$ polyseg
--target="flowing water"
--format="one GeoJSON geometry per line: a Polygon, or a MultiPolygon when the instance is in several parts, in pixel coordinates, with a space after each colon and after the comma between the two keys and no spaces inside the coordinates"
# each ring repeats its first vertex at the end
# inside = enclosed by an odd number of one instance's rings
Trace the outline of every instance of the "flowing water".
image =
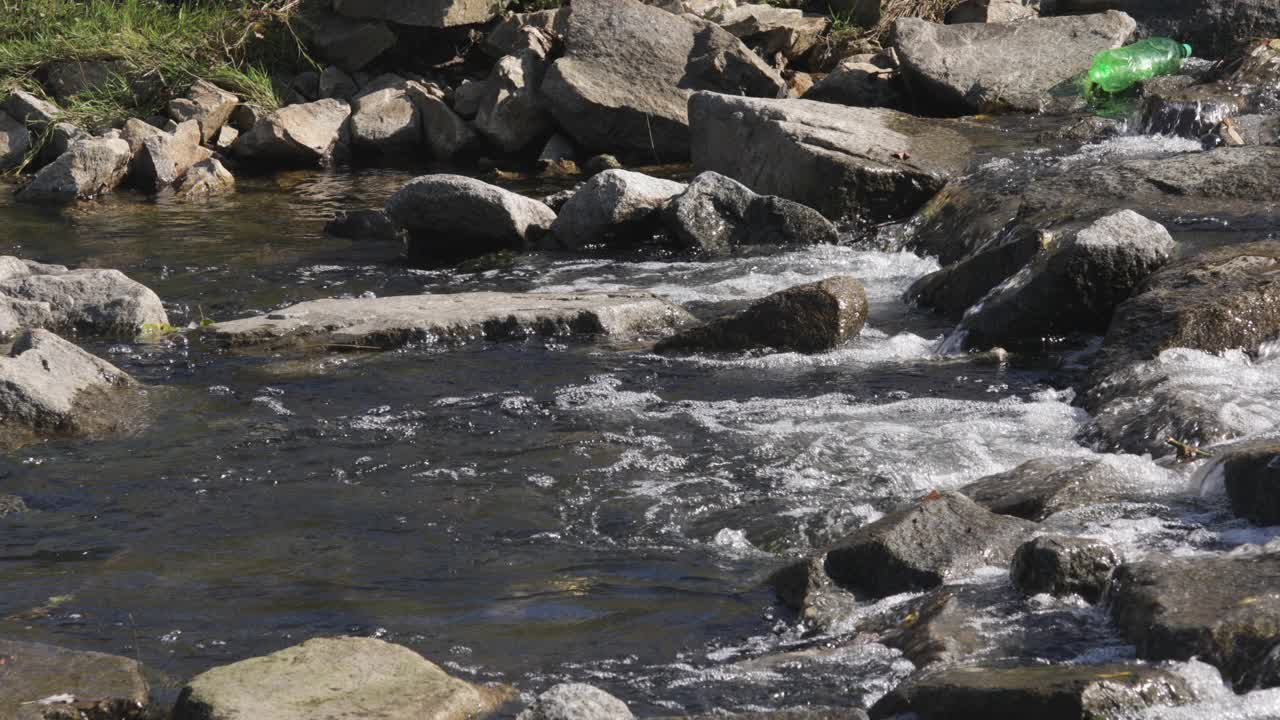
{"type": "MultiPolygon", "coordinates": [[[[832,353],[662,358],[641,347],[545,338],[453,348],[423,345],[386,353],[264,357],[229,354],[178,335],[154,342],[88,341],[85,346],[147,383],[151,422],[128,436],[91,441],[58,440],[27,447],[0,459],[0,491],[22,495],[34,511],[0,520],[0,634],[139,657],[152,671],[159,694],[170,699],[185,679],[212,666],[276,650],[319,634],[371,635],[407,645],[469,679],[506,682],[533,692],[565,679],[594,683],[626,699],[638,714],[869,704],[912,669],[897,652],[853,636],[858,617],[891,610],[911,595],[871,604],[824,634],[802,626],[760,583],[768,573],[911,499],[1048,455],[1093,455],[1073,439],[1088,420],[1065,387],[1085,360],[1074,352],[1005,361],[937,354],[949,324],[902,304],[902,290],[937,263],[856,243],[703,262],[526,255],[507,268],[474,273],[409,269],[396,262],[398,246],[326,238],[322,224],[337,209],[378,205],[411,174],[366,170],[242,180],[238,194],[199,205],[121,196],[59,211],[0,203],[0,252],[76,266],[117,268],[153,288],[166,302],[173,324],[240,317],[311,298],[479,290],[648,289],[707,317],[787,286],[840,273],[863,280],[872,306],[868,326],[859,339],[832,353]]],[[[1232,519],[1217,496],[1200,498],[1189,472],[1131,456],[1110,458],[1152,499],[1097,508],[1058,520],[1077,532],[1108,538],[1128,553],[1217,551],[1271,536],[1232,519]]],[[[1085,662],[1134,656],[1098,610],[1071,600],[994,603],[982,617],[985,630],[1028,657],[1085,662]]],[[[1185,381],[1276,390],[1280,361],[1202,358],[1185,381]]],[[[1262,716],[1278,707],[1272,692],[1241,699],[1222,690],[1202,665],[1181,666],[1203,687],[1213,716],[1262,716]]],[[[999,586],[1004,569],[989,569],[968,582],[999,586]]],[[[1147,152],[1187,152],[1151,140],[1147,152]]],[[[1073,155],[1127,151],[1122,143],[1073,155]]]]}

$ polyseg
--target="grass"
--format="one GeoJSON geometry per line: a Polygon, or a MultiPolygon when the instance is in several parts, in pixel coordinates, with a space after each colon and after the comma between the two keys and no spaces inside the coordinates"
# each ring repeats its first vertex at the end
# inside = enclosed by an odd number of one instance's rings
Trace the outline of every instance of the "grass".
{"type": "Polygon", "coordinates": [[[296,0],[190,0],[184,3],[159,0],[0,0],[0,86],[20,86],[40,92],[37,74],[44,65],[58,61],[106,61],[116,68],[114,76],[105,84],[79,95],[62,105],[64,119],[87,128],[117,125],[130,116],[145,117],[161,113],[170,98],[181,95],[196,78],[204,78],[271,110],[279,105],[278,88],[266,68],[291,69],[309,62],[287,23],[296,0]]]}

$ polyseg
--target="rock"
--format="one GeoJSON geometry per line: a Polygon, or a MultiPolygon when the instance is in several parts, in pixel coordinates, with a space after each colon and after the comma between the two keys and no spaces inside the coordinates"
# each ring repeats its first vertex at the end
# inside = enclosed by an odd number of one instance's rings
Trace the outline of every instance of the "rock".
{"type": "Polygon", "coordinates": [[[1138,489],[1119,467],[1104,460],[1063,457],[1030,460],[1009,471],[985,477],[960,488],[959,491],[980,505],[993,512],[1039,522],[1056,513],[1081,507],[1127,499],[1137,494],[1138,489]]]}
{"type": "Polygon", "coordinates": [[[578,683],[563,683],[554,686],[538,696],[532,705],[517,716],[517,720],[629,720],[634,717],[625,703],[604,691],[589,685],[578,683]]]}
{"type": "Polygon", "coordinates": [[[769,5],[739,5],[720,14],[716,20],[719,25],[767,58],[779,53],[788,60],[795,60],[804,56],[817,44],[819,36],[826,31],[830,22],[827,17],[820,15],[807,15],[799,9],[782,8],[769,5]]]}
{"type": "Polygon", "coordinates": [[[42,99],[27,91],[19,89],[11,91],[3,104],[0,108],[12,118],[30,128],[45,126],[54,122],[61,113],[60,109],[52,103],[42,99]]]}
{"type": "Polygon", "coordinates": [[[1131,17],[1117,11],[1098,14],[1025,20],[1015,23],[940,25],[916,18],[902,18],[894,24],[894,44],[904,77],[917,110],[937,115],[956,115],[1008,111],[1040,112],[1049,108],[1055,96],[1082,103],[1081,94],[1071,79],[1089,68],[1094,54],[1126,44],[1136,28],[1131,17]]]}
{"type": "Polygon", "coordinates": [[[90,435],[121,430],[120,392],[134,387],[134,381],[123,372],[46,330],[32,328],[17,338],[8,356],[0,359],[0,434],[5,446],[16,446],[27,440],[31,432],[82,435],[90,435]]]}
{"type": "Polygon", "coordinates": [[[410,649],[371,638],[316,638],[269,655],[214,668],[195,677],[182,691],[174,710],[174,720],[206,720],[210,718],[272,718],[276,720],[337,720],[341,718],[376,717],[388,720],[463,720],[492,713],[505,697],[503,691],[474,685],[455,678],[410,649]]]}
{"type": "MultiPolygon", "coordinates": [[[[324,12],[310,18],[306,35],[309,40],[308,48],[314,50],[318,56],[348,72],[355,72],[364,68],[396,44],[396,36],[386,23],[379,20],[358,21],[324,12]]],[[[323,97],[337,97],[329,94],[323,97]]]]}
{"type": "Polygon", "coordinates": [[[873,39],[865,38],[858,34],[829,34],[821,39],[810,52],[806,59],[806,64],[810,72],[820,73],[832,71],[840,64],[856,56],[874,54],[880,50],[879,44],[873,39]]]}
{"type": "Polygon", "coordinates": [[[235,181],[234,177],[217,158],[211,158],[194,165],[182,180],[177,189],[178,198],[190,199],[208,197],[234,191],[235,181]]]}
{"type": "Polygon", "coordinates": [[[608,170],[613,170],[622,169],[623,165],[615,156],[608,154],[600,154],[590,157],[584,167],[586,174],[592,176],[608,170]]]}
{"type": "Polygon", "coordinates": [[[36,74],[43,86],[53,98],[63,103],[87,92],[104,90],[114,83],[120,83],[123,79],[121,73],[123,69],[122,63],[95,61],[58,61],[45,64],[36,74]]]}
{"type": "Polygon", "coordinates": [[[545,137],[551,130],[551,119],[539,103],[538,94],[546,68],[546,58],[533,50],[523,50],[517,54],[504,57],[495,64],[485,84],[486,92],[478,106],[474,122],[475,128],[500,150],[507,153],[514,153],[545,137]]]}
{"type": "Polygon", "coordinates": [[[1257,38],[1270,38],[1280,36],[1280,21],[1270,0],[1216,0],[1210,3],[1199,0],[1056,0],[1041,7],[1043,12],[1050,7],[1055,14],[1071,14],[1112,9],[1126,12],[1135,18],[1141,37],[1161,36],[1177,38],[1192,45],[1196,56],[1210,58],[1225,58],[1236,54],[1257,38]]]}
{"type": "Polygon", "coordinates": [[[0,693],[0,717],[15,720],[37,720],[72,717],[99,720],[123,720],[140,716],[149,701],[149,690],[139,665],[132,659],[94,652],[76,651],[38,643],[0,640],[0,666],[4,667],[4,683],[0,693]],[[47,699],[68,695],[75,701],[38,704],[47,699]]]}
{"type": "Polygon", "coordinates": [[[812,209],[782,198],[758,195],[736,181],[714,172],[704,172],[697,176],[681,194],[671,199],[662,212],[664,225],[679,245],[706,257],[726,257],[742,245],[809,245],[823,243],[835,244],[839,239],[836,227],[812,209]]]}
{"type": "Polygon", "coordinates": [[[91,139],[76,143],[64,154],[38,172],[32,182],[19,192],[18,198],[25,201],[38,202],[69,202],[79,199],[90,199],[112,191],[121,184],[127,172],[131,155],[128,142],[121,140],[91,139]]]}
{"type": "Polygon", "coordinates": [[[338,13],[349,17],[377,19],[404,25],[443,28],[484,23],[494,18],[497,14],[498,5],[490,0],[335,0],[334,8],[338,13]]]}
{"type": "Polygon", "coordinates": [[[156,126],[137,118],[129,118],[125,123],[121,132],[121,138],[129,144],[131,153],[136,156],[143,148],[144,142],[150,138],[164,138],[170,136],[165,131],[156,126]]]}
{"type": "Polygon", "coordinates": [[[1152,706],[1185,704],[1195,699],[1191,689],[1182,678],[1168,671],[1141,665],[1108,664],[1104,665],[982,665],[946,667],[914,676],[880,699],[871,709],[871,717],[877,719],[912,713],[919,720],[959,720],[963,718],[982,718],[986,720],[1007,720],[1031,718],[1050,720],[1118,719],[1152,706]]]}
{"type": "Polygon", "coordinates": [[[319,92],[321,97],[347,101],[351,99],[357,94],[359,89],[354,79],[337,65],[330,65],[321,72],[319,83],[319,92]]]}
{"type": "Polygon", "coordinates": [[[901,108],[904,104],[901,92],[898,73],[894,70],[882,68],[868,62],[846,61],[824,77],[803,94],[804,99],[852,106],[901,108]]]}
{"type": "Polygon", "coordinates": [[[399,238],[399,232],[386,213],[380,210],[359,210],[355,211],[340,211],[324,226],[325,233],[337,237],[359,240],[383,240],[392,241],[399,238]]]}
{"type": "Polygon", "coordinates": [[[544,172],[553,167],[561,166],[566,163],[574,163],[577,153],[570,140],[557,132],[550,137],[539,154],[537,161],[539,169],[544,172]]]}
{"type": "Polygon", "coordinates": [[[722,713],[715,713],[680,717],[657,718],[653,720],[869,720],[869,716],[862,709],[852,708],[815,707],[804,710],[796,710],[753,712],[726,714],[722,713]]]}
{"type": "Polygon", "coordinates": [[[217,149],[221,151],[228,151],[239,136],[239,132],[233,127],[226,125],[220,129],[212,144],[217,149]]]}
{"type": "Polygon", "coordinates": [[[69,270],[65,267],[26,262],[11,256],[2,256],[0,262],[4,274],[0,278],[0,295],[10,303],[1,318],[15,311],[14,302],[37,305],[20,311],[17,323],[6,318],[0,322],[0,332],[10,334],[19,330],[37,327],[89,335],[134,336],[147,325],[167,325],[168,319],[160,300],[153,291],[116,270],[102,269],[69,270]]]}
{"type": "Polygon", "coordinates": [[[198,122],[193,119],[182,122],[172,134],[162,132],[143,139],[129,166],[129,176],[132,184],[146,191],[155,192],[174,186],[184,178],[193,165],[208,160],[211,155],[210,151],[201,146],[201,129],[198,122]]]}
{"type": "MultiPolygon", "coordinates": [[[[1220,126],[1243,114],[1271,113],[1280,108],[1280,39],[1255,44],[1231,74],[1213,82],[1195,84],[1195,78],[1187,75],[1162,76],[1143,83],[1143,98],[1141,126],[1144,133],[1177,135],[1206,141],[1211,144],[1220,126]]],[[[1222,139],[1226,145],[1261,144],[1267,143],[1246,143],[1243,138],[1226,133],[1222,139]]]]}
{"type": "Polygon", "coordinates": [[[453,96],[453,111],[463,118],[474,118],[478,112],[481,103],[489,91],[487,81],[478,81],[466,79],[456,89],[453,96]]]}
{"type": "MultiPolygon", "coordinates": [[[[1106,216],[1071,234],[1050,239],[1027,265],[967,308],[958,327],[966,349],[1041,347],[1051,338],[1079,332],[1098,334],[1105,332],[1117,305],[1128,299],[1148,276],[1170,260],[1175,241],[1164,227],[1126,209],[1106,216]]],[[[973,271],[980,263],[963,263],[941,272],[949,275],[944,284],[960,272],[973,271]]],[[[935,280],[931,297],[947,296],[947,288],[937,288],[935,280]]],[[[963,279],[959,283],[966,288],[981,284],[981,280],[963,279]]]]}
{"type": "Polygon", "coordinates": [[[485,37],[483,50],[495,59],[514,54],[527,47],[527,29],[536,29],[552,38],[563,40],[569,25],[570,8],[566,6],[558,8],[526,13],[513,13],[501,20],[485,37]]]}
{"type": "Polygon", "coordinates": [[[1280,556],[1270,552],[1224,556],[1164,557],[1121,565],[1113,577],[1109,596],[1112,616],[1126,638],[1136,646],[1138,657],[1149,660],[1186,660],[1194,656],[1216,667],[1237,692],[1280,685],[1280,675],[1265,661],[1275,645],[1280,621],[1280,597],[1274,592],[1280,579],[1280,556]]]}
{"type": "Polygon", "coordinates": [[[418,106],[410,96],[408,88],[418,83],[402,80],[391,85],[368,88],[356,97],[352,105],[350,124],[351,139],[354,144],[363,148],[387,152],[401,151],[421,143],[423,138],[422,127],[418,106]]]}
{"type": "Polygon", "coordinates": [[[893,110],[836,106],[807,100],[766,100],[698,92],[690,99],[689,110],[694,167],[700,171],[713,170],[745,184],[756,192],[780,196],[813,208],[829,219],[863,218],[875,222],[906,217],[922,205],[950,179],[966,171],[971,147],[964,137],[939,121],[916,118],[893,110]]]}
{"type": "Polygon", "coordinates": [[[214,336],[235,346],[330,345],[391,348],[415,341],[462,341],[482,338],[494,340],[539,335],[559,336],[568,334],[630,336],[661,333],[691,321],[687,311],[647,293],[585,293],[571,294],[474,292],[466,293],[307,301],[266,315],[215,324],[209,327],[214,336]]]}
{"type": "Polygon", "coordinates": [[[684,191],[684,184],[623,170],[608,170],[591,177],[565,204],[551,226],[551,232],[561,247],[574,250],[600,244],[627,244],[650,237],[655,232],[660,212],[670,199],[684,191]]]}
{"type": "MultiPolygon", "coordinates": [[[[1022,651],[1017,647],[1005,648],[1007,644],[1018,645],[1018,640],[1011,643],[995,634],[981,631],[985,620],[989,621],[984,612],[995,606],[1006,604],[1011,593],[1004,585],[960,584],[938,588],[909,603],[899,612],[896,624],[881,633],[877,642],[898,650],[919,669],[935,663],[954,663],[978,654],[1016,655],[1022,651]]],[[[866,629],[875,630],[874,624],[866,629]]]]}
{"type": "Polygon", "coordinates": [[[407,254],[412,263],[433,263],[472,257],[500,250],[521,250],[528,244],[535,244],[552,226],[557,214],[542,203],[475,179],[456,175],[439,174],[423,176],[412,180],[391,196],[386,205],[386,212],[391,221],[408,232],[407,254]]]}
{"type": "Polygon", "coordinates": [[[238,159],[251,164],[313,166],[328,163],[343,135],[351,109],[344,101],[325,99],[314,102],[284,107],[260,119],[239,137],[231,150],[238,159]]]}
{"type": "Polygon", "coordinates": [[[1041,536],[1025,543],[1015,552],[1010,569],[1010,576],[1014,586],[1027,595],[1047,593],[1057,596],[1076,594],[1091,603],[1097,603],[1103,596],[1113,571],[1121,564],[1120,556],[1108,545],[1100,541],[1084,538],[1041,536]]]}
{"type": "Polygon", "coordinates": [[[632,0],[575,0],[565,41],[567,53],[549,67],[540,91],[558,125],[584,149],[599,152],[628,152],[669,161],[688,157],[690,144],[688,97],[693,90],[711,90],[755,96],[779,97],[786,93],[785,81],[734,37],[714,25],[677,16],[632,0]]]}
{"type": "Polygon", "coordinates": [[[835,348],[859,334],[865,324],[868,306],[863,286],[856,278],[845,276],[836,276],[819,281],[782,290],[755,302],[743,311],[682,332],[659,343],[655,351],[661,353],[699,351],[732,352],[765,348],[806,353],[824,352],[835,348]]]}
{"type": "Polygon", "coordinates": [[[821,629],[829,628],[844,619],[858,608],[858,599],[856,595],[836,585],[824,570],[825,556],[815,556],[788,565],[771,574],[765,584],[772,588],[781,604],[796,611],[807,625],[821,629]]]}
{"type": "Polygon", "coordinates": [[[246,133],[252,129],[266,114],[262,109],[254,105],[246,103],[242,103],[233,110],[230,121],[231,125],[242,134],[246,133]]]}
{"type": "Polygon", "coordinates": [[[8,170],[18,166],[23,162],[30,147],[30,136],[25,126],[11,118],[8,114],[0,111],[0,171],[8,170]]]}
{"type": "Polygon", "coordinates": [[[52,131],[48,133],[45,146],[41,150],[39,161],[39,168],[54,161],[69,149],[74,143],[84,140],[93,138],[92,134],[70,123],[58,122],[53,125],[52,131]]]}
{"type": "Polygon", "coordinates": [[[169,116],[179,124],[195,119],[199,126],[202,142],[209,143],[217,136],[218,132],[229,120],[239,101],[238,97],[204,80],[197,80],[189,89],[185,97],[173,100],[169,105],[169,116]]]}
{"type": "Polygon", "coordinates": [[[945,20],[947,24],[972,23],[993,23],[1008,22],[1038,17],[1037,9],[1019,0],[965,0],[947,13],[945,20]]]}
{"type": "Polygon", "coordinates": [[[1243,443],[1217,453],[1213,461],[1215,466],[1221,474],[1233,512],[1255,524],[1265,526],[1280,525],[1280,444],[1273,440],[1264,440],[1243,443]]]}
{"type": "Polygon", "coordinates": [[[804,96],[814,86],[815,82],[814,78],[811,74],[792,70],[788,70],[784,76],[788,86],[787,93],[787,97],[794,98],[799,98],[804,96]]]}
{"type": "Polygon", "coordinates": [[[861,528],[840,542],[827,553],[825,570],[837,584],[874,597],[884,597],[898,593],[924,590],[940,585],[949,578],[970,573],[977,568],[989,565],[1007,566],[1016,548],[1036,526],[1024,520],[991,513],[959,493],[948,492],[929,497],[861,528]]]}
{"type": "Polygon", "coordinates": [[[444,100],[433,95],[411,86],[409,95],[417,107],[422,121],[424,140],[434,158],[447,160],[465,151],[476,143],[477,135],[466,122],[447,106],[444,100]]]}
{"type": "MultiPolygon", "coordinates": [[[[21,497],[14,495],[0,495],[0,519],[10,515],[14,515],[29,512],[29,508],[21,497]]],[[[0,646],[0,656],[3,656],[3,650],[0,646]]]]}
{"type": "Polygon", "coordinates": [[[1217,129],[1220,134],[1220,138],[1223,145],[1280,145],[1280,116],[1259,114],[1245,114],[1226,120],[1217,129]],[[1233,136],[1228,139],[1227,132],[1233,136]]]}

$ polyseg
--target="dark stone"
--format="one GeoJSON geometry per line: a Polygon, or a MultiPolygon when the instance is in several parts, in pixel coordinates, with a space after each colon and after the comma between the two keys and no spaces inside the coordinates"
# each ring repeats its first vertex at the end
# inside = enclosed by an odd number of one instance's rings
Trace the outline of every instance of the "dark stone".
{"type": "Polygon", "coordinates": [[[95,61],[59,61],[44,65],[37,74],[42,85],[55,99],[62,102],[87,92],[106,89],[112,82],[122,81],[120,73],[124,67],[119,63],[95,61]]]}
{"type": "Polygon", "coordinates": [[[1280,32],[1280,19],[1273,0],[1055,0],[1042,3],[1042,13],[1071,14],[1115,9],[1128,13],[1136,20],[1140,37],[1160,36],[1176,38],[1192,45],[1195,56],[1210,58],[1230,57],[1258,38],[1276,37],[1280,32]]]}
{"type": "Polygon", "coordinates": [[[952,663],[992,647],[996,642],[990,633],[983,633],[978,618],[982,608],[999,600],[991,597],[992,590],[979,585],[946,587],[939,588],[908,604],[897,624],[881,635],[879,641],[886,646],[897,649],[919,669],[938,662],[952,663]]]}
{"type": "Polygon", "coordinates": [[[1063,457],[1034,459],[1006,472],[985,477],[963,487],[959,491],[980,505],[995,513],[1036,521],[1041,521],[1058,512],[1128,498],[1129,482],[1112,466],[1099,460],[1063,457]]]}
{"type": "Polygon", "coordinates": [[[1219,465],[1226,491],[1234,513],[1259,525],[1269,526],[1280,524],[1280,442],[1273,440],[1259,440],[1238,445],[1219,453],[1215,461],[1219,465]]]}
{"type": "Polygon", "coordinates": [[[850,615],[858,606],[858,598],[848,591],[835,585],[831,578],[825,572],[825,556],[816,556],[789,564],[770,575],[766,582],[774,591],[780,603],[797,612],[803,621],[813,627],[825,628],[850,615]]]}
{"type": "Polygon", "coordinates": [[[324,229],[327,234],[337,237],[358,240],[378,240],[393,241],[399,239],[399,231],[384,212],[379,210],[357,210],[355,211],[340,211],[326,224],[324,229]]]}
{"type": "Polygon", "coordinates": [[[606,154],[599,154],[589,158],[584,166],[585,173],[589,176],[613,169],[622,169],[623,165],[617,158],[612,155],[606,154]]]}
{"type": "Polygon", "coordinates": [[[102,653],[77,651],[36,643],[0,639],[0,717],[15,720],[43,720],[81,718],[97,720],[133,720],[141,718],[149,700],[148,687],[138,664],[134,660],[102,653]],[[70,695],[77,699],[73,702],[36,705],[40,700],[61,695],[70,695]]]}
{"type": "Polygon", "coordinates": [[[1057,596],[1075,593],[1091,603],[1097,603],[1105,591],[1112,573],[1121,561],[1119,555],[1108,545],[1100,541],[1083,538],[1042,536],[1021,545],[1014,555],[1010,571],[1010,576],[1014,586],[1027,595],[1047,593],[1057,596]]]}
{"type": "Polygon", "coordinates": [[[741,312],[680,333],[660,342],[655,349],[659,353],[696,351],[731,352],[759,348],[810,353],[829,351],[859,334],[866,321],[867,305],[864,288],[856,278],[837,276],[814,283],[788,288],[757,301],[741,312]]]}

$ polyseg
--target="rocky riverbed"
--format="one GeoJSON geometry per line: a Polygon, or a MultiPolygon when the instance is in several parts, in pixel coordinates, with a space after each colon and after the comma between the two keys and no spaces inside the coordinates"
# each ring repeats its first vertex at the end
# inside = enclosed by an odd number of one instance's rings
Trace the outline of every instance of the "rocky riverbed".
{"type": "MultiPolygon", "coordinates": [[[[1154,15],[1143,2],[968,0],[933,18],[900,17],[881,45],[841,45],[840,22],[878,23],[889,5],[858,2],[805,10],[733,3],[585,0],[535,13],[505,13],[471,0],[388,3],[335,0],[300,27],[325,65],[291,80],[289,104],[268,112],[203,79],[158,116],[98,129],[66,125],[51,97],[14,89],[0,105],[0,166],[19,168],[0,200],[0,719],[15,718],[694,718],[1280,718],[1280,491],[1280,239],[1280,40],[1262,2],[1178,4],[1154,15]],[[1184,69],[1098,106],[1085,103],[1077,81],[1093,53],[1154,33],[1189,39],[1198,51],[1184,69]],[[425,40],[458,46],[458,57],[425,68],[408,49],[425,40]]],[[[65,72],[47,95],[69,92],[65,72]]]]}

